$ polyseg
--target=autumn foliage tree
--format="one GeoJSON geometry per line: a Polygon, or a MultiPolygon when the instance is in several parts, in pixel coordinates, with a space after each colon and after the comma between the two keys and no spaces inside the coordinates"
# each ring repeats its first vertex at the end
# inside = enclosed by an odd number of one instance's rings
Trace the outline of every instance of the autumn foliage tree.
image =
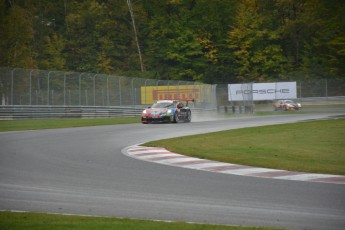
{"type": "Polygon", "coordinates": [[[283,79],[338,78],[344,78],[345,68],[345,3],[341,0],[160,0],[130,1],[130,11],[127,0],[64,0],[60,1],[48,0],[1,0],[0,5],[0,66],[113,74],[135,77],[155,78],[173,80],[188,80],[209,83],[249,82],[273,81],[283,79]],[[135,18],[136,33],[133,32],[133,18],[135,18]],[[140,49],[139,57],[138,44],[140,49]]]}

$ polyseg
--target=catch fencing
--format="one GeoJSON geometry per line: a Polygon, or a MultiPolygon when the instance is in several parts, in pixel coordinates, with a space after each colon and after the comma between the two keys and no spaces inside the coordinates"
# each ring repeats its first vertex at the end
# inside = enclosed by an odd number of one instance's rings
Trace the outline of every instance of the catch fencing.
{"type": "MultiPolygon", "coordinates": [[[[161,80],[118,76],[93,73],[87,73],[39,70],[33,69],[12,68],[0,67],[0,117],[12,119],[20,118],[63,117],[105,117],[124,116],[131,117],[140,115],[141,109],[151,104],[156,100],[171,99],[190,100],[195,99],[188,104],[193,110],[199,113],[204,110],[229,112],[228,108],[232,108],[232,113],[253,113],[254,107],[257,111],[257,105],[267,104],[269,109],[270,101],[254,101],[252,95],[246,95],[243,101],[228,101],[228,84],[211,85],[188,81],[168,80],[161,80]]],[[[303,103],[317,103],[321,101],[328,103],[340,103],[345,104],[345,79],[315,79],[311,80],[296,81],[297,100],[303,103]]],[[[250,82],[246,89],[241,90],[252,90],[250,82]]]]}
{"type": "Polygon", "coordinates": [[[15,105],[28,106],[36,105],[55,106],[101,106],[140,107],[144,107],[150,104],[155,100],[170,99],[188,100],[195,99],[194,107],[201,108],[216,108],[216,96],[215,85],[210,85],[187,81],[161,80],[148,79],[89,73],[36,70],[16,68],[8,68],[0,67],[0,82],[1,104],[15,106],[15,105]]]}

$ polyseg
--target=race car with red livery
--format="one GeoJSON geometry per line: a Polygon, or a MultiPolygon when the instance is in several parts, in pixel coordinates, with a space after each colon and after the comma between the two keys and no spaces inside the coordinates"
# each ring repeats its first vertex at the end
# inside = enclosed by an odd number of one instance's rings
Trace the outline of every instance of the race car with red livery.
{"type": "Polygon", "coordinates": [[[188,106],[188,102],[194,100],[186,100],[186,105],[179,100],[159,100],[151,106],[146,109],[144,109],[141,115],[141,121],[143,124],[152,123],[170,123],[187,122],[191,122],[192,114],[191,115],[191,110],[188,106]]]}
{"type": "Polygon", "coordinates": [[[275,111],[282,110],[286,111],[291,110],[300,110],[302,109],[302,105],[291,100],[279,100],[275,102],[274,101],[273,106],[275,111]]]}

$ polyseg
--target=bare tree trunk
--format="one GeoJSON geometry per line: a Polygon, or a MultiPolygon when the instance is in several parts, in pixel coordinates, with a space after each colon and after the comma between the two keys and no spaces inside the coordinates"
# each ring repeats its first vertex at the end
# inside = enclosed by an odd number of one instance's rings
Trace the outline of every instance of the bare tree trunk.
{"type": "Polygon", "coordinates": [[[129,10],[131,16],[132,24],[134,32],[135,39],[138,51],[139,59],[141,68],[141,72],[144,72],[144,67],[142,58],[141,51],[138,39],[136,26],[134,17],[132,5],[131,0],[127,0],[127,2],[129,10]]]}

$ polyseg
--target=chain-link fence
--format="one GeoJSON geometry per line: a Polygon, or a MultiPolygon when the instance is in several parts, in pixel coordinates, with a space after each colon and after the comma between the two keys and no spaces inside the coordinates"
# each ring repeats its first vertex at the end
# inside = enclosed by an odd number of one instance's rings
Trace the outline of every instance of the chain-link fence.
{"type": "MultiPolygon", "coordinates": [[[[159,80],[140,78],[134,78],[119,76],[89,73],[37,70],[17,68],[10,68],[0,67],[0,85],[1,105],[36,105],[59,106],[110,106],[143,107],[152,104],[155,100],[172,99],[188,100],[194,99],[193,107],[200,108],[214,109],[220,106],[238,104],[244,106],[249,106],[253,104],[252,94],[248,94],[246,98],[241,102],[234,102],[229,100],[228,95],[228,84],[214,85],[210,85],[187,81],[165,80],[159,80]]],[[[345,96],[345,79],[314,79],[310,80],[296,81],[296,93],[298,100],[303,100],[306,98],[318,97],[327,98],[332,97],[345,96]]],[[[243,91],[252,91],[252,83],[243,84],[243,91]]]]}
{"type": "Polygon", "coordinates": [[[59,106],[119,106],[142,107],[151,104],[156,100],[173,99],[188,100],[195,99],[193,106],[200,108],[216,108],[216,86],[186,81],[158,80],[139,78],[134,78],[119,76],[89,73],[67,72],[24,69],[18,68],[8,68],[0,67],[0,89],[2,105],[36,105],[59,106]]]}
{"type": "Polygon", "coordinates": [[[345,96],[345,79],[319,79],[315,80],[309,80],[299,81],[297,82],[298,94],[298,98],[315,97],[330,97],[345,96]]]}

